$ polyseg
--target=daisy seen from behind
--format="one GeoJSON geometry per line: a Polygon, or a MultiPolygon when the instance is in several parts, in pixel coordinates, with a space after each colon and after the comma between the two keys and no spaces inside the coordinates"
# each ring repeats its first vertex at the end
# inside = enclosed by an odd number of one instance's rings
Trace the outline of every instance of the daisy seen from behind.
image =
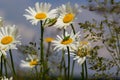
{"type": "Polygon", "coordinates": [[[27,14],[22,15],[25,16],[27,20],[29,20],[32,24],[33,25],[37,25],[39,21],[44,21],[48,18],[55,18],[57,15],[57,10],[55,9],[50,10],[51,6],[51,4],[49,3],[40,3],[36,2],[35,5],[35,7],[34,8],[30,7],[27,8],[29,9],[25,9],[26,13],[27,14]]]}
{"type": "Polygon", "coordinates": [[[12,26],[8,25],[10,26],[2,27],[0,29],[0,46],[1,50],[6,50],[13,49],[17,49],[16,45],[19,44],[20,46],[21,42],[18,40],[20,39],[20,35],[18,35],[18,31],[15,25],[12,26]]]}
{"type": "Polygon", "coordinates": [[[20,66],[23,68],[33,68],[39,64],[39,60],[37,56],[35,55],[27,55],[29,56],[25,59],[27,60],[21,60],[21,62],[20,66]]]}
{"type": "Polygon", "coordinates": [[[62,50],[67,50],[67,47],[69,47],[70,51],[72,51],[76,50],[76,45],[77,45],[80,38],[79,39],[80,35],[80,32],[77,32],[75,35],[72,31],[69,35],[66,31],[65,33],[65,37],[64,35],[59,36],[58,34],[56,40],[53,40],[52,42],[54,47],[55,48],[53,49],[58,51],[64,49],[62,50]]]}
{"type": "Polygon", "coordinates": [[[76,60],[78,64],[81,64],[79,65],[83,64],[86,59],[86,57],[89,57],[90,55],[91,46],[89,42],[87,41],[80,41],[77,51],[74,53],[70,53],[71,56],[73,56],[73,60],[76,60]]]}
{"type": "Polygon", "coordinates": [[[55,25],[55,27],[62,29],[62,28],[66,29],[69,25],[73,23],[75,19],[79,12],[81,12],[79,9],[78,5],[76,4],[75,3],[74,7],[71,7],[70,3],[67,3],[65,6],[64,4],[58,8],[58,10],[59,16],[55,25]]]}

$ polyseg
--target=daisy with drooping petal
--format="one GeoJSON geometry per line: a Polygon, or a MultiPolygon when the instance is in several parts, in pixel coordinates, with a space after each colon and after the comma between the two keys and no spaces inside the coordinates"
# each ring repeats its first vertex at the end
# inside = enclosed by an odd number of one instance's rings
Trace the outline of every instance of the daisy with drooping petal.
{"type": "Polygon", "coordinates": [[[39,2],[35,3],[35,7],[34,8],[28,7],[29,8],[25,10],[27,13],[23,15],[25,16],[27,20],[31,20],[30,21],[33,25],[37,25],[37,24],[40,20],[44,21],[48,18],[55,18],[57,14],[57,10],[55,9],[50,10],[51,6],[51,4],[47,3],[37,3],[39,2]]]}
{"type": "Polygon", "coordinates": [[[12,49],[17,49],[16,45],[19,44],[20,46],[21,42],[17,39],[20,39],[20,36],[18,35],[18,31],[15,25],[11,26],[1,27],[0,30],[0,48],[5,50],[12,49]]]}
{"type": "Polygon", "coordinates": [[[20,65],[21,67],[32,68],[38,65],[39,64],[39,60],[36,55],[28,55],[28,56],[25,61],[23,60],[21,60],[21,64],[20,65]]]}
{"type": "Polygon", "coordinates": [[[91,50],[90,43],[87,41],[82,41],[79,43],[78,50],[77,49],[76,53],[70,53],[70,55],[74,57],[73,59],[77,61],[80,65],[83,64],[86,59],[87,56],[90,56],[90,48],[91,50]]]}
{"type": "Polygon", "coordinates": [[[65,4],[67,5],[62,5],[62,6],[58,8],[59,15],[59,19],[58,17],[56,24],[55,25],[55,27],[62,29],[61,28],[67,29],[65,28],[67,27],[71,24],[72,24],[75,19],[77,15],[80,11],[78,6],[76,3],[74,7],[71,7],[70,3],[65,4]]]}
{"type": "Polygon", "coordinates": [[[70,51],[72,51],[76,50],[76,45],[77,45],[79,40],[80,32],[79,32],[75,34],[72,32],[70,33],[72,34],[68,34],[66,31],[65,36],[63,35],[61,36],[57,35],[57,39],[52,41],[53,45],[54,47],[55,45],[54,50],[58,50],[57,51],[64,49],[65,50],[67,50],[67,45],[69,47],[70,51]]]}

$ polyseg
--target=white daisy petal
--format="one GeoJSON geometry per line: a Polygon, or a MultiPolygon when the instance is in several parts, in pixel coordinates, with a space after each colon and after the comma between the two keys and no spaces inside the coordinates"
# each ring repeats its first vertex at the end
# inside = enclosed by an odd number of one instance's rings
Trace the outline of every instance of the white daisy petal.
{"type": "Polygon", "coordinates": [[[37,3],[36,1],[35,7],[37,12],[40,12],[39,5],[38,1],[37,3]]]}

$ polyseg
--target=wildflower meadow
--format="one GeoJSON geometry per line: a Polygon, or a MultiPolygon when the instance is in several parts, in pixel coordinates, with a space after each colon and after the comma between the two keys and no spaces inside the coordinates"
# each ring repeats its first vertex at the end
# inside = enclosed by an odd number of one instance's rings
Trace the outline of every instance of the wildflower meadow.
{"type": "MultiPolygon", "coordinates": [[[[29,32],[26,37],[33,35],[36,31],[33,40],[24,42],[23,37],[29,29],[29,27],[21,29],[22,25],[20,27],[17,23],[11,22],[7,23],[7,17],[0,15],[0,80],[119,80],[120,74],[120,0],[86,0],[85,4],[80,4],[75,1],[76,0],[66,1],[60,4],[58,0],[59,5],[51,4],[51,2],[42,0],[42,2],[38,0],[39,1],[34,1],[34,5],[29,5],[23,10],[22,17],[27,24],[31,25],[35,32],[29,32]],[[87,18],[90,17],[90,19],[87,18]],[[17,56],[14,55],[17,54],[17,56]]],[[[18,12],[13,10],[15,15],[18,12]]],[[[26,4],[30,2],[28,0],[26,4]]],[[[19,14],[22,9],[19,10],[19,14]]],[[[19,21],[19,18],[16,19],[19,21]]],[[[12,19],[16,17],[14,17],[14,15],[12,19]]],[[[56,3],[58,2],[53,2],[56,3]]]]}

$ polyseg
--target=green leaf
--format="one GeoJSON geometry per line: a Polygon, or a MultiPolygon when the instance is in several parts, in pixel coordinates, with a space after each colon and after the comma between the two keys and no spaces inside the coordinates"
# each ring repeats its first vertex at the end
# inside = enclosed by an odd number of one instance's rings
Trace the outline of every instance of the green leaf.
{"type": "Polygon", "coordinates": [[[68,40],[70,37],[71,36],[65,36],[63,40],[64,41],[68,40]]]}

